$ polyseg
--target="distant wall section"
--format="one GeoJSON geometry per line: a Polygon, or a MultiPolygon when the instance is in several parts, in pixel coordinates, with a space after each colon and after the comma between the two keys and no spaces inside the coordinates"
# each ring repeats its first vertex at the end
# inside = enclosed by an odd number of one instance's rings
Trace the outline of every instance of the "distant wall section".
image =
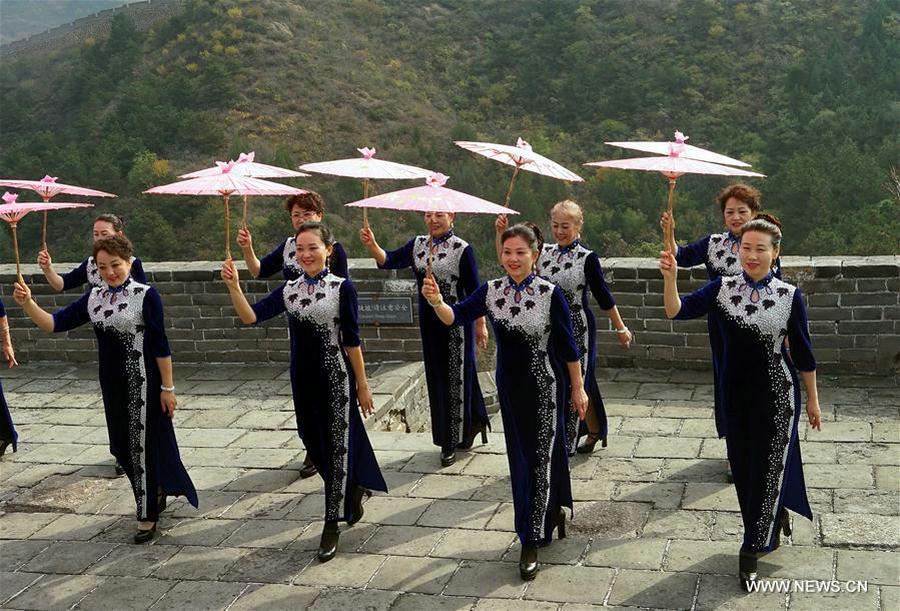
{"type": "Polygon", "coordinates": [[[86,38],[91,37],[98,39],[104,38],[109,34],[111,21],[114,16],[120,14],[129,15],[138,30],[146,30],[159,20],[171,17],[183,10],[182,0],[145,0],[100,12],[8,44],[0,46],[0,58],[6,61],[14,60],[24,56],[47,53],[65,47],[82,44],[86,38]]]}

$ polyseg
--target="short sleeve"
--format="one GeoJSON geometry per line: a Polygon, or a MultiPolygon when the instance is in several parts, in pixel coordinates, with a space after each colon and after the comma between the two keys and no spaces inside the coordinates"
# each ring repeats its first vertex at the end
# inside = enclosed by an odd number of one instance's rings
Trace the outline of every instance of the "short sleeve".
{"type": "Polygon", "coordinates": [[[285,264],[283,253],[287,238],[276,247],[276,248],[266,255],[260,261],[260,270],[258,276],[260,278],[268,278],[282,271],[285,264]]]}
{"type": "Polygon", "coordinates": [[[816,365],[809,330],[807,311],[804,299],[798,287],[794,293],[792,306],[787,329],[790,346],[790,355],[798,370],[806,372],[815,371],[816,365]]]}
{"type": "Polygon", "coordinates": [[[143,315],[145,327],[144,344],[146,354],[152,357],[159,358],[171,357],[171,352],[165,331],[163,305],[159,294],[154,287],[150,287],[143,301],[143,315]]]}
{"type": "Polygon", "coordinates": [[[616,304],[613,296],[605,279],[597,254],[593,252],[589,254],[585,264],[585,276],[587,284],[592,294],[602,310],[606,311],[612,309],[616,304]]]}
{"type": "Polygon", "coordinates": [[[146,275],[141,260],[136,257],[132,263],[131,273],[131,277],[136,281],[143,284],[147,283],[146,275]]]}
{"type": "Polygon", "coordinates": [[[559,287],[555,287],[551,297],[551,306],[550,311],[553,346],[557,356],[564,362],[577,362],[580,358],[580,352],[574,338],[570,309],[564,295],[559,287]]]}
{"type": "Polygon", "coordinates": [[[678,246],[675,256],[676,261],[679,267],[692,267],[707,263],[710,235],[685,246],[678,246]]]}
{"type": "Polygon", "coordinates": [[[54,332],[65,332],[90,322],[88,310],[88,301],[91,291],[89,291],[77,300],[53,314],[54,332]]]}
{"type": "Polygon", "coordinates": [[[685,320],[698,318],[708,314],[713,308],[721,286],[721,278],[718,278],[696,291],[688,295],[681,298],[681,308],[678,313],[674,318],[678,320],[685,320]]]}
{"type": "Polygon", "coordinates": [[[473,294],[480,287],[479,277],[474,250],[470,244],[464,250],[460,258],[459,269],[459,285],[462,290],[461,293],[464,297],[473,294]]]}
{"type": "Polygon", "coordinates": [[[256,325],[264,322],[286,311],[283,294],[286,282],[274,290],[267,296],[251,306],[257,318],[256,325]]]}
{"type": "Polygon", "coordinates": [[[453,326],[459,326],[468,324],[488,314],[486,301],[488,286],[484,284],[459,303],[451,306],[454,314],[454,319],[453,326]]]}
{"type": "Polygon", "coordinates": [[[330,272],[339,277],[349,279],[348,259],[346,251],[338,241],[333,244],[333,249],[331,257],[330,256],[329,266],[330,272]]]}
{"type": "Polygon", "coordinates": [[[358,315],[358,303],[357,292],[355,288],[349,280],[345,280],[341,285],[339,291],[339,318],[341,345],[345,347],[359,347],[361,343],[359,332],[358,315]]]}
{"type": "Polygon", "coordinates": [[[69,272],[62,275],[63,283],[63,291],[66,291],[76,287],[80,287],[87,283],[87,265],[88,259],[85,259],[81,264],[69,272]]]}
{"type": "Polygon", "coordinates": [[[402,269],[413,266],[413,250],[415,242],[415,237],[402,247],[396,250],[390,251],[386,251],[386,258],[384,264],[378,266],[383,269],[402,269]]]}

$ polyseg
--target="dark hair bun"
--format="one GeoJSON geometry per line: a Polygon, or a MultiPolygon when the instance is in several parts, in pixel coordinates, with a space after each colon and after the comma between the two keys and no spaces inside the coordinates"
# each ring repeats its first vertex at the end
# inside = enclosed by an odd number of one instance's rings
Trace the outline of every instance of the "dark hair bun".
{"type": "Polygon", "coordinates": [[[783,231],[783,227],[782,223],[778,217],[773,214],[767,213],[760,213],[755,216],[753,220],[763,220],[771,223],[775,225],[778,229],[783,231]]]}

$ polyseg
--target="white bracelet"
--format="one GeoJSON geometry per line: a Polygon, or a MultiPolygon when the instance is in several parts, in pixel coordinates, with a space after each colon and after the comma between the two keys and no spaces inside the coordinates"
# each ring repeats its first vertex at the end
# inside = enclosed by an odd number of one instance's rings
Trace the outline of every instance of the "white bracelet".
{"type": "Polygon", "coordinates": [[[433,303],[429,301],[428,300],[429,305],[433,308],[437,308],[444,304],[444,302],[442,298],[436,303],[433,303]]]}
{"type": "Polygon", "coordinates": [[[617,329],[616,332],[619,334],[624,334],[629,332],[629,330],[627,326],[621,329],[617,329]]]}
{"type": "Polygon", "coordinates": [[[161,385],[160,388],[162,391],[169,392],[174,392],[175,390],[175,386],[169,386],[161,385]]]}

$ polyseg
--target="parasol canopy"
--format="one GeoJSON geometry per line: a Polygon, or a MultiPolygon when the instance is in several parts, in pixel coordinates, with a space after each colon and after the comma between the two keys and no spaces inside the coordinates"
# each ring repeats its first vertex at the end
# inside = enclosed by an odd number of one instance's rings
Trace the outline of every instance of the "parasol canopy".
{"type": "Polygon", "coordinates": [[[232,161],[227,163],[216,161],[218,173],[206,176],[184,180],[148,189],[143,192],[149,194],[172,195],[216,196],[223,197],[225,208],[226,234],[226,257],[230,258],[229,200],[231,195],[262,196],[287,196],[304,194],[309,191],[273,182],[232,173],[232,169],[237,163],[232,161]]]}
{"type": "Polygon", "coordinates": [[[61,202],[49,202],[17,203],[17,194],[6,192],[2,197],[3,203],[0,207],[0,219],[10,224],[13,236],[13,240],[16,263],[17,274],[21,279],[20,268],[20,261],[17,237],[17,224],[24,216],[33,211],[47,211],[57,209],[85,207],[90,207],[94,204],[61,202]]]}
{"type": "Polygon", "coordinates": [[[449,177],[439,173],[435,173],[426,178],[426,185],[386,193],[346,204],[349,207],[389,209],[405,211],[490,214],[519,214],[514,210],[496,204],[478,197],[443,186],[449,177]]]}
{"type": "MultiPolygon", "coordinates": [[[[118,197],[114,194],[88,188],[58,183],[56,177],[46,175],[40,180],[0,179],[0,186],[4,186],[19,189],[25,189],[37,192],[46,204],[51,198],[60,193],[88,197],[118,197]]],[[[42,236],[42,248],[47,251],[47,209],[44,209],[42,236]]]]}
{"type": "MultiPolygon", "coordinates": [[[[363,147],[357,149],[363,158],[353,158],[322,162],[309,163],[299,166],[299,169],[321,174],[364,179],[363,199],[368,198],[369,180],[377,179],[407,180],[411,179],[426,178],[435,172],[428,169],[374,158],[376,153],[376,148],[363,147]]],[[[363,222],[364,226],[368,226],[368,220],[366,208],[362,210],[364,215],[363,222]]]]}
{"type": "Polygon", "coordinates": [[[519,171],[524,170],[564,181],[583,182],[582,178],[556,162],[533,151],[531,145],[519,137],[515,146],[492,143],[467,141],[454,141],[456,145],[475,153],[511,166],[515,168],[509,185],[504,204],[508,207],[513,187],[519,171]]]}
{"type": "Polygon", "coordinates": [[[653,141],[641,142],[606,142],[605,144],[622,148],[637,150],[663,155],[669,155],[674,152],[679,157],[720,164],[744,167],[751,167],[748,163],[692,145],[684,144],[690,138],[679,131],[674,131],[674,142],[657,142],[653,141]]]}

